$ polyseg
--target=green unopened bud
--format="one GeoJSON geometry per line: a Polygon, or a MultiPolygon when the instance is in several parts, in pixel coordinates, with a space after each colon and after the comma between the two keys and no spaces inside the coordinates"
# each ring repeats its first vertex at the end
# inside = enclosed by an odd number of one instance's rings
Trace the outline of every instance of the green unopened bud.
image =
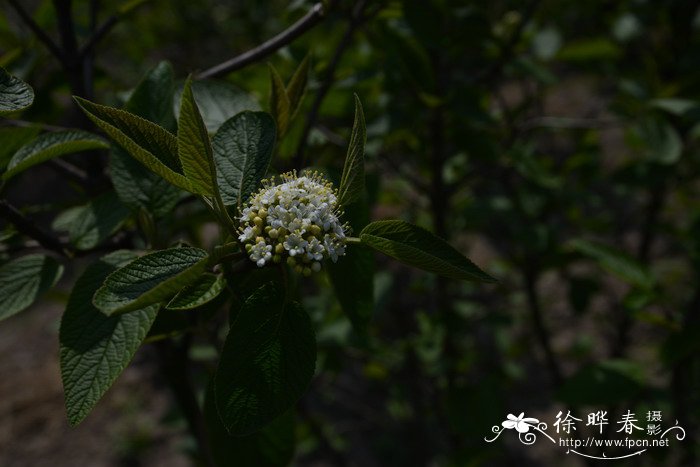
{"type": "MultiPolygon", "coordinates": [[[[278,254],[282,254],[285,250],[283,244],[279,243],[275,246],[275,252],[278,254]]],[[[291,256],[290,259],[292,259],[291,256]]]]}
{"type": "Polygon", "coordinates": [[[256,243],[265,242],[265,239],[263,237],[259,236],[257,237],[256,238],[256,243]]]}
{"type": "Polygon", "coordinates": [[[264,219],[267,217],[267,210],[263,208],[258,211],[258,216],[264,219]]]}
{"type": "Polygon", "coordinates": [[[304,268],[300,265],[296,265],[298,266],[295,266],[294,271],[298,273],[302,273],[304,268]]]}
{"type": "Polygon", "coordinates": [[[253,221],[256,216],[257,218],[257,212],[251,210],[248,215],[249,220],[253,221]]]}
{"type": "Polygon", "coordinates": [[[267,226],[270,227],[270,230],[268,231],[267,232],[270,238],[274,239],[278,238],[279,233],[278,230],[274,229],[271,228],[271,226],[267,226]]]}
{"type": "Polygon", "coordinates": [[[252,244],[247,244],[246,243],[245,248],[248,253],[252,250],[253,246],[252,244]]]}
{"type": "Polygon", "coordinates": [[[262,227],[263,223],[263,221],[261,217],[257,216],[253,219],[254,224],[259,227],[262,227]]]}
{"type": "Polygon", "coordinates": [[[311,268],[307,267],[304,267],[302,271],[303,275],[307,277],[311,275],[312,271],[311,268]]]}
{"type": "Polygon", "coordinates": [[[279,237],[283,237],[287,235],[288,233],[288,232],[284,227],[280,227],[278,230],[278,233],[279,237]]]}
{"type": "Polygon", "coordinates": [[[311,266],[311,270],[315,272],[319,272],[321,269],[321,263],[319,262],[314,262],[311,266]]]}
{"type": "Polygon", "coordinates": [[[319,236],[321,232],[321,228],[317,225],[316,226],[315,224],[310,226],[309,230],[312,234],[312,235],[317,237],[319,236]]]}
{"type": "Polygon", "coordinates": [[[290,267],[294,267],[296,266],[296,262],[295,258],[294,258],[290,256],[290,257],[287,258],[287,263],[290,267]]]}
{"type": "Polygon", "coordinates": [[[277,254],[273,255],[273,262],[278,264],[281,263],[282,259],[282,256],[280,254],[277,254]]]}

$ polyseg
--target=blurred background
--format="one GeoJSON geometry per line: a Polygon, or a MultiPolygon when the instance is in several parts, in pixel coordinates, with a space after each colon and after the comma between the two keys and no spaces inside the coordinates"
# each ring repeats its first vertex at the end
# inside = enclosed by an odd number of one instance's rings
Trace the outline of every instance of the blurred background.
{"type": "MultiPolygon", "coordinates": [[[[541,439],[525,447],[512,432],[489,444],[483,439],[510,414],[535,417],[551,426],[559,410],[581,418],[579,436],[586,435],[586,413],[608,411],[608,438],[619,438],[617,420],[630,409],[645,428],[647,411],[662,411],[662,426],[682,425],[687,437],[617,465],[700,465],[700,52],[700,10],[696,2],[683,0],[501,1],[436,0],[338,1],[328,3],[326,17],[306,33],[271,55],[223,77],[268,109],[269,89],[268,60],[287,78],[308,53],[311,57],[310,84],[301,110],[277,154],[276,170],[308,165],[341,171],[353,115],[353,92],[362,98],[368,127],[367,157],[369,188],[366,203],[348,214],[357,230],[369,219],[400,218],[431,229],[501,281],[493,286],[446,281],[382,258],[374,263],[372,318],[366,333],[356,332],[343,312],[325,275],[305,285],[304,306],[315,321],[319,350],[316,379],[298,406],[295,466],[595,465],[541,439]]],[[[180,79],[255,47],[291,25],[314,6],[314,1],[189,1],[4,1],[0,5],[0,64],[35,87],[36,103],[17,120],[0,121],[0,158],[8,159],[14,150],[9,128],[34,131],[31,124],[85,126],[69,96],[76,93],[112,106],[121,103],[146,71],[162,60],[171,61],[180,79]],[[55,7],[71,8],[77,40],[83,45],[105,21],[115,23],[90,51],[89,67],[77,71],[55,59],[18,14],[17,3],[49,37],[59,41],[64,24],[55,7]]],[[[72,282],[90,258],[72,264],[58,289],[29,311],[0,324],[0,466],[190,466],[194,444],[146,345],[85,423],[72,430],[66,422],[58,362],[57,326],[72,282]]],[[[26,172],[5,189],[6,198],[48,227],[57,213],[86,196],[57,166],[47,165],[26,172]]],[[[202,238],[210,219],[188,207],[174,211],[173,238],[202,238]]],[[[191,349],[195,375],[205,378],[214,353],[204,344],[191,349]]],[[[95,162],[77,154],[71,161],[89,168],[95,162]]]]}

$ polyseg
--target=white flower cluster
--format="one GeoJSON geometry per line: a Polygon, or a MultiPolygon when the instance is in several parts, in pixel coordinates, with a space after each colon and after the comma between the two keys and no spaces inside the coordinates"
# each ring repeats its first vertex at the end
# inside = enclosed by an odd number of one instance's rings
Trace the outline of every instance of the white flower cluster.
{"type": "Polygon", "coordinates": [[[308,275],[321,269],[321,260],[329,258],[334,262],[345,253],[345,242],[348,226],[340,224],[336,193],[331,184],[316,172],[298,177],[295,171],[280,175],[283,183],[275,184],[273,180],[264,180],[262,189],[250,198],[240,217],[239,240],[244,243],[247,252],[251,260],[261,267],[270,262],[280,263],[284,260],[298,272],[308,275]]]}

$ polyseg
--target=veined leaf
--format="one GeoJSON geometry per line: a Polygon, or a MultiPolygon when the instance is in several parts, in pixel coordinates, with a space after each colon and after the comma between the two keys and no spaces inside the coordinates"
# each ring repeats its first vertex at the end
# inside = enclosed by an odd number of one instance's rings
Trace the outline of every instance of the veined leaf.
{"type": "Polygon", "coordinates": [[[289,409],[301,396],[309,384],[315,370],[316,349],[313,329],[309,318],[298,303],[286,302],[283,288],[274,282],[263,285],[247,299],[241,308],[226,340],[214,381],[215,400],[220,419],[230,434],[235,435],[249,434],[258,430],[289,409]]]}
{"type": "Polygon", "coordinates": [[[374,264],[374,256],[368,248],[347,248],[345,256],[341,257],[337,263],[326,261],[326,267],[332,282],[334,290],[343,311],[350,320],[354,328],[360,332],[364,331],[371,318],[374,307],[374,280],[373,276],[374,264]]]}
{"type": "Polygon", "coordinates": [[[310,59],[308,54],[300,63],[286,87],[286,93],[288,97],[290,110],[290,114],[289,121],[293,120],[297,113],[301,105],[307,87],[310,64],[310,59]]]}
{"type": "Polygon", "coordinates": [[[25,109],[33,104],[34,96],[34,91],[29,85],[20,79],[8,73],[5,69],[0,67],[0,116],[25,109]]]}
{"type": "Polygon", "coordinates": [[[178,121],[178,132],[177,136],[178,154],[185,175],[196,192],[202,194],[210,196],[214,194],[215,174],[213,163],[212,149],[207,130],[200,114],[192,92],[192,82],[189,78],[185,84],[181,100],[180,113],[178,121]]]}
{"type": "Polygon", "coordinates": [[[145,170],[143,165],[129,155],[121,148],[116,145],[112,147],[110,158],[110,175],[115,189],[121,201],[130,208],[135,210],[144,209],[153,214],[156,218],[163,217],[171,213],[183,194],[181,190],[169,183],[163,178],[149,171],[145,170]]]}
{"type": "Polygon", "coordinates": [[[295,418],[293,412],[289,411],[277,418],[259,432],[246,436],[231,436],[224,426],[217,412],[214,397],[213,381],[211,382],[206,392],[203,411],[212,452],[216,465],[222,467],[228,465],[233,458],[240,465],[262,467],[284,467],[290,465],[295,449],[295,418]]]}
{"type": "Polygon", "coordinates": [[[215,298],[222,292],[225,287],[225,282],[222,276],[209,273],[205,273],[198,281],[191,285],[184,288],[174,296],[165,307],[170,310],[187,310],[196,308],[209,302],[215,298]]]}
{"type": "Polygon", "coordinates": [[[150,170],[162,177],[172,184],[187,191],[197,193],[188,180],[181,172],[181,168],[177,155],[177,141],[176,137],[158,125],[125,111],[93,103],[78,97],[74,97],[77,103],[94,123],[113,139],[131,155],[150,170]]]}
{"type": "Polygon", "coordinates": [[[77,130],[46,133],[20,148],[13,156],[8,165],[7,170],[2,176],[3,180],[7,180],[19,173],[33,166],[57,157],[86,150],[108,148],[109,144],[103,139],[86,131],[77,130]]]}
{"type": "Polygon", "coordinates": [[[175,130],[176,121],[173,110],[174,88],[174,76],[172,66],[166,61],[162,61],[149,70],[133,91],[124,106],[124,110],[157,124],[168,130],[175,130]]]}
{"type": "MultiPolygon", "coordinates": [[[[204,122],[209,133],[215,133],[224,122],[243,111],[258,111],[262,109],[252,96],[239,88],[225,81],[209,80],[197,80],[192,83],[192,90],[204,122]]],[[[182,89],[175,94],[175,108],[176,116],[179,116],[180,103],[182,96],[182,89]]]]}
{"type": "Polygon", "coordinates": [[[270,107],[272,115],[277,124],[277,133],[281,139],[286,132],[289,124],[291,111],[290,102],[284,83],[277,71],[270,63],[269,68],[271,84],[270,107]]]}
{"type": "Polygon", "coordinates": [[[143,308],[149,305],[162,302],[172,297],[185,287],[195,282],[203,273],[207,265],[208,257],[206,251],[197,248],[187,247],[176,247],[147,254],[133,261],[109,275],[102,286],[94,293],[93,304],[108,316],[119,313],[123,313],[143,308]]]}
{"type": "Polygon", "coordinates": [[[39,254],[31,254],[13,260],[0,266],[0,313],[0,320],[5,319],[29,307],[41,295],[53,286],[59,280],[63,273],[63,266],[50,257],[39,254]]]}
{"type": "Polygon", "coordinates": [[[653,286],[654,278],[649,270],[636,260],[630,256],[621,251],[602,244],[581,239],[575,239],[568,244],[576,251],[597,261],[602,268],[617,276],[621,279],[633,285],[645,288],[649,288],[653,286]]]}
{"type": "Polygon", "coordinates": [[[5,169],[13,156],[17,150],[35,138],[39,133],[41,129],[37,126],[31,126],[29,127],[12,127],[0,128],[0,169],[5,169]]]}
{"type": "MultiPolygon", "coordinates": [[[[347,248],[345,256],[339,258],[338,262],[326,261],[325,266],[337,298],[343,311],[350,320],[356,332],[361,335],[365,333],[367,325],[370,321],[374,310],[374,282],[375,260],[373,251],[367,248],[352,245],[347,248]]],[[[344,219],[352,225],[353,230],[358,231],[369,223],[370,209],[366,193],[355,202],[344,207],[345,212],[344,219]]]]}
{"type": "Polygon", "coordinates": [[[79,249],[84,250],[93,248],[116,232],[129,215],[129,211],[119,200],[114,192],[108,192],[91,201],[86,205],[81,207],[80,211],[70,225],[69,234],[71,242],[79,249]]]}
{"type": "Polygon", "coordinates": [[[157,314],[158,306],[154,305],[123,315],[107,317],[93,306],[91,300],[93,294],[109,274],[135,258],[136,254],[129,251],[121,250],[109,254],[87,268],[75,284],[70,296],[61,323],[59,336],[61,372],[65,395],[65,402],[69,424],[74,427],[84,419],[129,363],[148,332],[157,314]]]}
{"type": "Polygon", "coordinates": [[[496,280],[484,272],[446,242],[423,228],[398,220],[385,220],[372,223],[365,227],[360,234],[360,239],[363,244],[404,263],[446,277],[468,281],[485,282],[496,282],[496,280]]]}
{"type": "Polygon", "coordinates": [[[355,117],[350,140],[340,184],[338,200],[341,206],[349,204],[356,200],[363,192],[365,187],[364,172],[364,153],[366,141],[366,129],[364,116],[361,103],[357,95],[355,95],[355,117]]]}
{"type": "Polygon", "coordinates": [[[216,165],[218,184],[222,199],[226,205],[242,204],[257,188],[269,165],[276,137],[275,130],[275,122],[269,114],[262,112],[242,112],[224,123],[214,137],[212,141],[214,160],[216,165]]]}
{"type": "MultiPolygon", "coordinates": [[[[143,165],[118,146],[113,145],[110,160],[110,175],[116,191],[122,202],[134,210],[144,209],[158,218],[169,214],[181,197],[182,191],[151,171],[145,170],[143,165]]],[[[169,129],[175,130],[176,123],[173,111],[174,79],[172,67],[166,62],[161,62],[149,71],[134,90],[123,108],[132,113],[169,129]]]]}

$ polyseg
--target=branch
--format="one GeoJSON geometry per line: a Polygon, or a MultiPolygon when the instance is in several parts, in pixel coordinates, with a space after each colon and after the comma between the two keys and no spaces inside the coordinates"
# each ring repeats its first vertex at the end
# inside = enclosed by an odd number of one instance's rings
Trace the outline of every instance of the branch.
{"type": "Polygon", "coordinates": [[[282,47],[290,43],[295,39],[320,22],[324,16],[324,9],[322,3],[317,3],[311,8],[308,13],[287,29],[262,44],[220,64],[214,66],[196,75],[196,79],[205,79],[220,76],[242,68],[268,55],[282,47]]]}
{"type": "Polygon", "coordinates": [[[49,250],[54,251],[64,256],[70,256],[60,240],[47,233],[37,226],[33,221],[26,217],[15,207],[5,200],[0,200],[0,215],[6,219],[16,227],[18,231],[37,241],[40,245],[49,250]]]}
{"type": "Polygon", "coordinates": [[[64,63],[64,57],[63,53],[53,40],[51,39],[22,7],[17,0],[8,0],[9,3],[17,13],[23,21],[32,31],[35,35],[48,49],[61,63],[64,63]]]}

